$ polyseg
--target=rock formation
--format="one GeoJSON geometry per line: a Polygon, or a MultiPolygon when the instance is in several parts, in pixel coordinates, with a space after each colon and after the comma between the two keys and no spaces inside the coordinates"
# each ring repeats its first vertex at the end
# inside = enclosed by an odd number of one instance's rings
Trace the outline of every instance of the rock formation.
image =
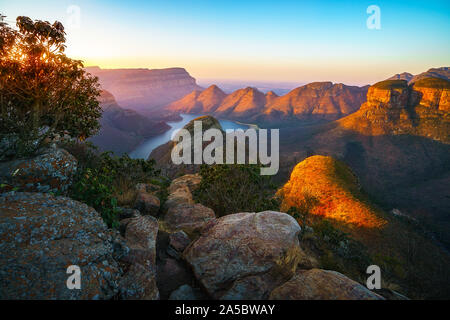
{"type": "MultiPolygon", "coordinates": [[[[245,291],[249,286],[241,284],[239,289],[234,289],[241,299],[264,298],[271,286],[276,283],[271,276],[271,271],[278,275],[289,274],[295,267],[295,255],[299,245],[297,238],[300,228],[296,221],[289,215],[277,212],[266,211],[258,213],[239,213],[228,215],[212,221],[208,224],[200,237],[185,250],[184,257],[192,267],[196,276],[212,297],[219,298],[227,294],[228,289],[237,281],[249,280],[248,277],[260,276],[257,281],[265,282],[267,286],[260,286],[257,293],[253,290],[245,291]]],[[[233,298],[229,294],[226,298],[233,298]]]]}
{"type": "Polygon", "coordinates": [[[102,69],[98,67],[89,67],[85,69],[90,73],[98,77],[102,88],[112,93],[116,98],[119,104],[126,108],[141,111],[144,115],[160,106],[166,105],[181,98],[192,91],[202,89],[196,84],[196,80],[183,68],[153,69],[102,69]]]}
{"type": "Polygon", "coordinates": [[[118,293],[118,283],[122,273],[118,260],[126,253],[126,247],[117,240],[117,235],[108,229],[97,212],[86,205],[68,198],[39,193],[11,193],[0,194],[0,248],[2,253],[0,257],[0,299],[110,299],[118,293]],[[71,265],[78,265],[81,270],[81,290],[70,290],[66,285],[68,275],[65,270],[71,265]]]}
{"type": "Polygon", "coordinates": [[[358,179],[345,164],[330,157],[320,156],[312,156],[297,164],[291,174],[289,181],[279,190],[277,194],[282,200],[281,209],[287,211],[291,207],[298,207],[302,202],[309,201],[311,206],[310,213],[361,227],[374,228],[382,227],[386,222],[384,219],[380,218],[376,209],[363,197],[361,193],[358,179]]]}
{"type": "Polygon", "coordinates": [[[65,150],[52,147],[47,149],[42,150],[40,154],[32,158],[0,162],[0,180],[10,188],[8,189],[16,188],[20,191],[41,192],[66,193],[72,181],[72,178],[76,171],[78,162],[74,157],[65,150]]]}
{"type": "Polygon", "coordinates": [[[384,298],[338,272],[318,269],[313,269],[309,270],[298,270],[294,277],[279,287],[273,290],[269,299],[280,300],[384,300],[384,298]]]}

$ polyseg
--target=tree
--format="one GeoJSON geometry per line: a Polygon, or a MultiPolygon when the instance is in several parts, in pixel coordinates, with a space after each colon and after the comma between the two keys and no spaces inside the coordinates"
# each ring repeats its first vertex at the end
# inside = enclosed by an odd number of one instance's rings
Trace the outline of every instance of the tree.
{"type": "Polygon", "coordinates": [[[19,16],[16,20],[16,29],[12,28],[6,23],[0,21],[0,135],[14,134],[18,138],[15,147],[18,153],[32,153],[44,145],[48,138],[55,134],[65,134],[82,139],[89,137],[99,129],[98,119],[101,115],[101,109],[97,99],[100,94],[98,79],[84,71],[82,61],[71,59],[64,54],[66,38],[63,25],[57,21],[52,24],[47,21],[33,20],[27,17],[19,16]],[[20,149],[17,143],[25,147],[20,149]]]}

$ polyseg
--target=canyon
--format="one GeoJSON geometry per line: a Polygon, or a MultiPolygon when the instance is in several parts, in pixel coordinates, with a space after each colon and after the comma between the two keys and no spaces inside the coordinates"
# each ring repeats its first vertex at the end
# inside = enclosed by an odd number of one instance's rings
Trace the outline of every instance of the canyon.
{"type": "Polygon", "coordinates": [[[144,140],[167,131],[170,127],[164,122],[150,119],[131,109],[125,109],[118,105],[114,97],[110,92],[103,90],[99,100],[102,110],[102,115],[99,121],[101,126],[99,132],[88,140],[98,146],[101,151],[111,151],[118,155],[129,152],[136,148],[144,140]]]}

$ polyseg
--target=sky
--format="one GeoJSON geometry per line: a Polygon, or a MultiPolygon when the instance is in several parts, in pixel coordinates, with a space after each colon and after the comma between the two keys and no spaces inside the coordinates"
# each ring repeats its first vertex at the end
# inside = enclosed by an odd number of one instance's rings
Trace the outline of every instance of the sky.
{"type": "Polygon", "coordinates": [[[432,67],[450,66],[450,1],[421,0],[392,1],[317,1],[233,1],[160,0],[156,1],[87,1],[75,0],[41,1],[0,0],[0,13],[7,16],[6,20],[14,22],[17,15],[26,15],[33,19],[58,20],[66,26],[67,38],[67,55],[84,61],[87,66],[97,65],[103,68],[152,68],[183,67],[196,79],[219,79],[306,83],[314,81],[328,81],[356,85],[370,84],[405,71],[415,74],[425,71],[432,67]],[[374,20],[374,11],[366,12],[372,4],[379,8],[379,20],[374,20]],[[368,28],[368,18],[372,27],[379,21],[379,29],[368,28]]]}

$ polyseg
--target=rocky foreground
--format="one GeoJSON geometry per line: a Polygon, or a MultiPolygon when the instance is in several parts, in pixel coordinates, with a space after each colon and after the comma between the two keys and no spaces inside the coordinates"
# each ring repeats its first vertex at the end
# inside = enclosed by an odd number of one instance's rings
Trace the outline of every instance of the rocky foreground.
{"type": "MultiPolygon", "coordinates": [[[[217,218],[213,210],[193,201],[192,193],[201,181],[199,175],[191,174],[174,179],[169,188],[169,194],[163,208],[164,215],[158,216],[160,203],[156,193],[159,187],[149,184],[136,185],[138,195],[132,208],[121,208],[119,231],[108,229],[97,212],[84,204],[66,197],[40,192],[9,192],[0,194],[0,299],[6,299],[257,299],[384,299],[360,284],[337,272],[312,268],[308,270],[298,268],[299,261],[305,258],[298,239],[301,229],[296,220],[288,214],[272,211],[256,212],[241,212],[217,218]],[[81,270],[81,289],[68,289],[66,283],[68,276],[66,270],[69,265],[78,265],[81,270]]],[[[45,179],[35,182],[42,188],[47,183],[45,179]]]]}

